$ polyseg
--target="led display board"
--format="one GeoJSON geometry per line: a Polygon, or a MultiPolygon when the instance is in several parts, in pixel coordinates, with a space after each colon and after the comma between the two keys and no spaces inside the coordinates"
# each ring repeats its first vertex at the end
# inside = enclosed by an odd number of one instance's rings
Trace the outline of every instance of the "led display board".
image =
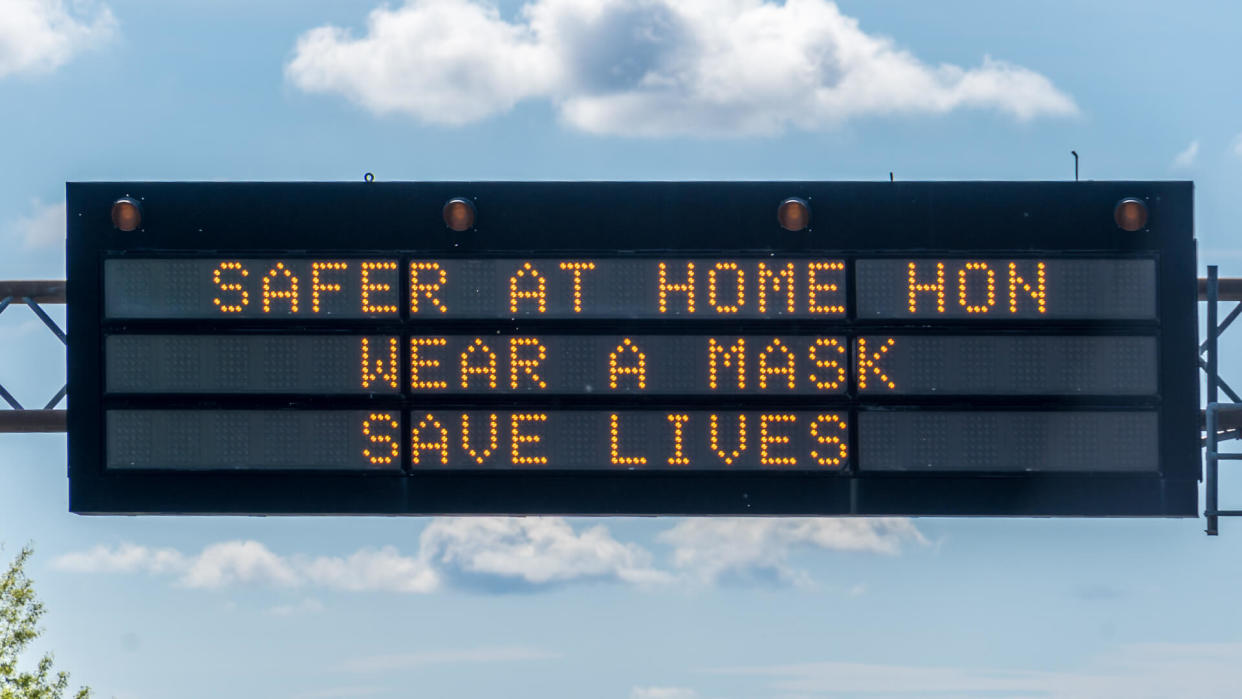
{"type": "Polygon", "coordinates": [[[1199,473],[1195,270],[1191,185],[1187,183],[98,183],[69,185],[70,509],[95,514],[678,514],[1194,516],[1199,473]],[[776,216],[792,199],[804,214],[794,225],[776,216]],[[463,226],[447,213],[453,200],[474,219],[463,226]]]}

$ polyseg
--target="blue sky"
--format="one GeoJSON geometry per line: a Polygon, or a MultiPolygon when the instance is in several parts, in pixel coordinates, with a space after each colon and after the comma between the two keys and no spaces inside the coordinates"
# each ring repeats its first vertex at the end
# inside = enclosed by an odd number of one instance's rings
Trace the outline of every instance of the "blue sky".
{"type": "MultiPolygon", "coordinates": [[[[495,179],[886,179],[1069,179],[1077,149],[1084,179],[1194,179],[1201,264],[1218,263],[1224,276],[1242,276],[1235,208],[1242,181],[1242,46],[1235,40],[1242,8],[1227,3],[903,1],[698,2],[549,0],[493,6],[462,0],[423,2],[186,2],[0,0],[0,279],[63,277],[63,184],[70,180],[358,180],[368,170],[382,180],[495,179]]],[[[88,518],[67,514],[64,436],[0,436],[0,537],[6,557],[28,540],[38,547],[31,571],[49,608],[43,642],[64,666],[105,697],[606,697],[652,699],[843,697],[1233,697],[1242,683],[1242,617],[1234,582],[1242,576],[1242,527],[1225,520],[1219,539],[1202,536],[1203,521],[514,519],[88,518]]],[[[44,400],[63,382],[63,349],[23,308],[0,313],[0,382],[30,404],[44,400]]],[[[1239,478],[1225,476],[1223,504],[1242,502],[1239,478]]]]}

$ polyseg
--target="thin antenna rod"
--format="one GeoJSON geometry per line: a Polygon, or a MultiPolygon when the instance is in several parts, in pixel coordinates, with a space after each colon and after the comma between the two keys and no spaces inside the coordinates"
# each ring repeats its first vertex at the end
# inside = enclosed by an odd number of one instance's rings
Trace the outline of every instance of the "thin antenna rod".
{"type": "Polygon", "coordinates": [[[1071,154],[1073,155],[1074,159],[1074,168],[1075,182],[1079,181],[1079,156],[1076,150],[1071,150],[1071,154]]]}

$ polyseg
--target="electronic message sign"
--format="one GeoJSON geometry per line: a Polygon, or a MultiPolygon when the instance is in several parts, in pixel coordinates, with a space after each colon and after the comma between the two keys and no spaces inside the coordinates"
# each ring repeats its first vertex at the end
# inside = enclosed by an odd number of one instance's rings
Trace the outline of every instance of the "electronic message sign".
{"type": "Polygon", "coordinates": [[[1199,472],[1195,270],[1191,184],[1151,182],[1061,183],[98,183],[69,185],[70,508],[82,513],[394,514],[700,514],[1194,516],[1199,472]]]}

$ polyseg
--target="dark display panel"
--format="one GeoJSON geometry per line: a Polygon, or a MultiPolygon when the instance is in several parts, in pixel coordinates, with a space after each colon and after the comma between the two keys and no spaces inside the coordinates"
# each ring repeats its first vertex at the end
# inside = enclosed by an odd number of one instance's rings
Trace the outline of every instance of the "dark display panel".
{"type": "Polygon", "coordinates": [[[910,258],[906,259],[862,259],[855,261],[858,318],[959,318],[979,320],[1023,319],[1154,319],[1156,314],[1156,282],[1155,261],[1148,259],[1119,260],[1085,259],[910,258]]]}
{"type": "Polygon", "coordinates": [[[273,318],[337,318],[346,319],[399,317],[399,272],[397,259],[347,259],[338,257],[307,259],[289,257],[261,259],[242,257],[217,257],[205,259],[109,259],[104,261],[104,314],[110,318],[210,318],[233,319],[273,318]]]}
{"type": "Polygon", "coordinates": [[[853,341],[858,357],[866,366],[858,366],[858,379],[854,382],[860,393],[870,395],[1110,395],[1129,396],[1154,395],[1158,392],[1156,339],[1152,337],[1111,336],[945,336],[896,334],[862,336],[853,341]]]}
{"type": "Polygon", "coordinates": [[[160,393],[249,394],[274,393],[299,394],[400,394],[401,337],[370,335],[157,335],[108,335],[105,340],[106,390],[111,393],[156,394],[160,393]]]}
{"type": "Polygon", "coordinates": [[[400,411],[112,410],[107,412],[108,468],[170,470],[399,470],[399,441],[407,438],[408,470],[817,470],[845,468],[855,452],[860,471],[993,472],[1154,471],[1158,466],[1157,414],[1153,411],[864,411],[858,414],[858,446],[851,448],[848,410],[759,410],[753,411],[605,410],[440,410],[406,412],[407,434],[400,427],[400,411]]]}
{"type": "MultiPolygon", "coordinates": [[[[414,260],[408,265],[408,291],[402,296],[399,278],[401,263],[395,257],[376,259],[223,258],[150,260],[113,258],[105,262],[105,313],[110,318],[397,318],[404,306],[412,318],[475,319],[526,317],[565,318],[760,318],[821,319],[846,317],[846,260],[821,258],[799,259],[729,257],[716,259],[559,258],[414,260]]],[[[1155,265],[1154,260],[917,258],[856,261],[858,318],[1087,319],[1150,319],[1155,317],[1155,265]]]]}
{"type": "Polygon", "coordinates": [[[968,471],[1025,472],[1151,472],[1159,469],[1159,441],[1158,414],[1153,411],[1116,412],[906,411],[865,411],[858,413],[859,465],[860,471],[943,472],[968,471]]]}
{"type": "Polygon", "coordinates": [[[851,386],[868,395],[1156,395],[1156,339],[1152,337],[1108,336],[939,336],[917,335],[812,336],[642,335],[417,335],[413,336],[303,335],[133,335],[108,335],[105,346],[107,390],[112,393],[159,394],[471,394],[620,394],[823,395],[844,394],[851,386]],[[409,382],[401,388],[403,370],[409,382]]]}
{"type": "Polygon", "coordinates": [[[390,183],[95,183],[69,186],[70,509],[80,513],[725,515],[1192,515],[1198,454],[1191,187],[1174,183],[390,183]],[[772,211],[790,195],[811,202],[812,228],[784,231],[772,211]],[[1122,232],[1112,210],[1123,196],[1148,202],[1148,227],[1122,232]],[[445,200],[462,196],[476,204],[475,227],[451,231],[441,219],[445,200]],[[134,232],[114,228],[108,209],[119,195],[138,200],[143,221],[134,232]]]}
{"type": "Polygon", "coordinates": [[[399,471],[402,465],[395,435],[399,429],[400,411],[376,410],[369,411],[173,410],[108,410],[105,415],[108,470],[152,469],[159,470],[302,470],[399,471]]]}

